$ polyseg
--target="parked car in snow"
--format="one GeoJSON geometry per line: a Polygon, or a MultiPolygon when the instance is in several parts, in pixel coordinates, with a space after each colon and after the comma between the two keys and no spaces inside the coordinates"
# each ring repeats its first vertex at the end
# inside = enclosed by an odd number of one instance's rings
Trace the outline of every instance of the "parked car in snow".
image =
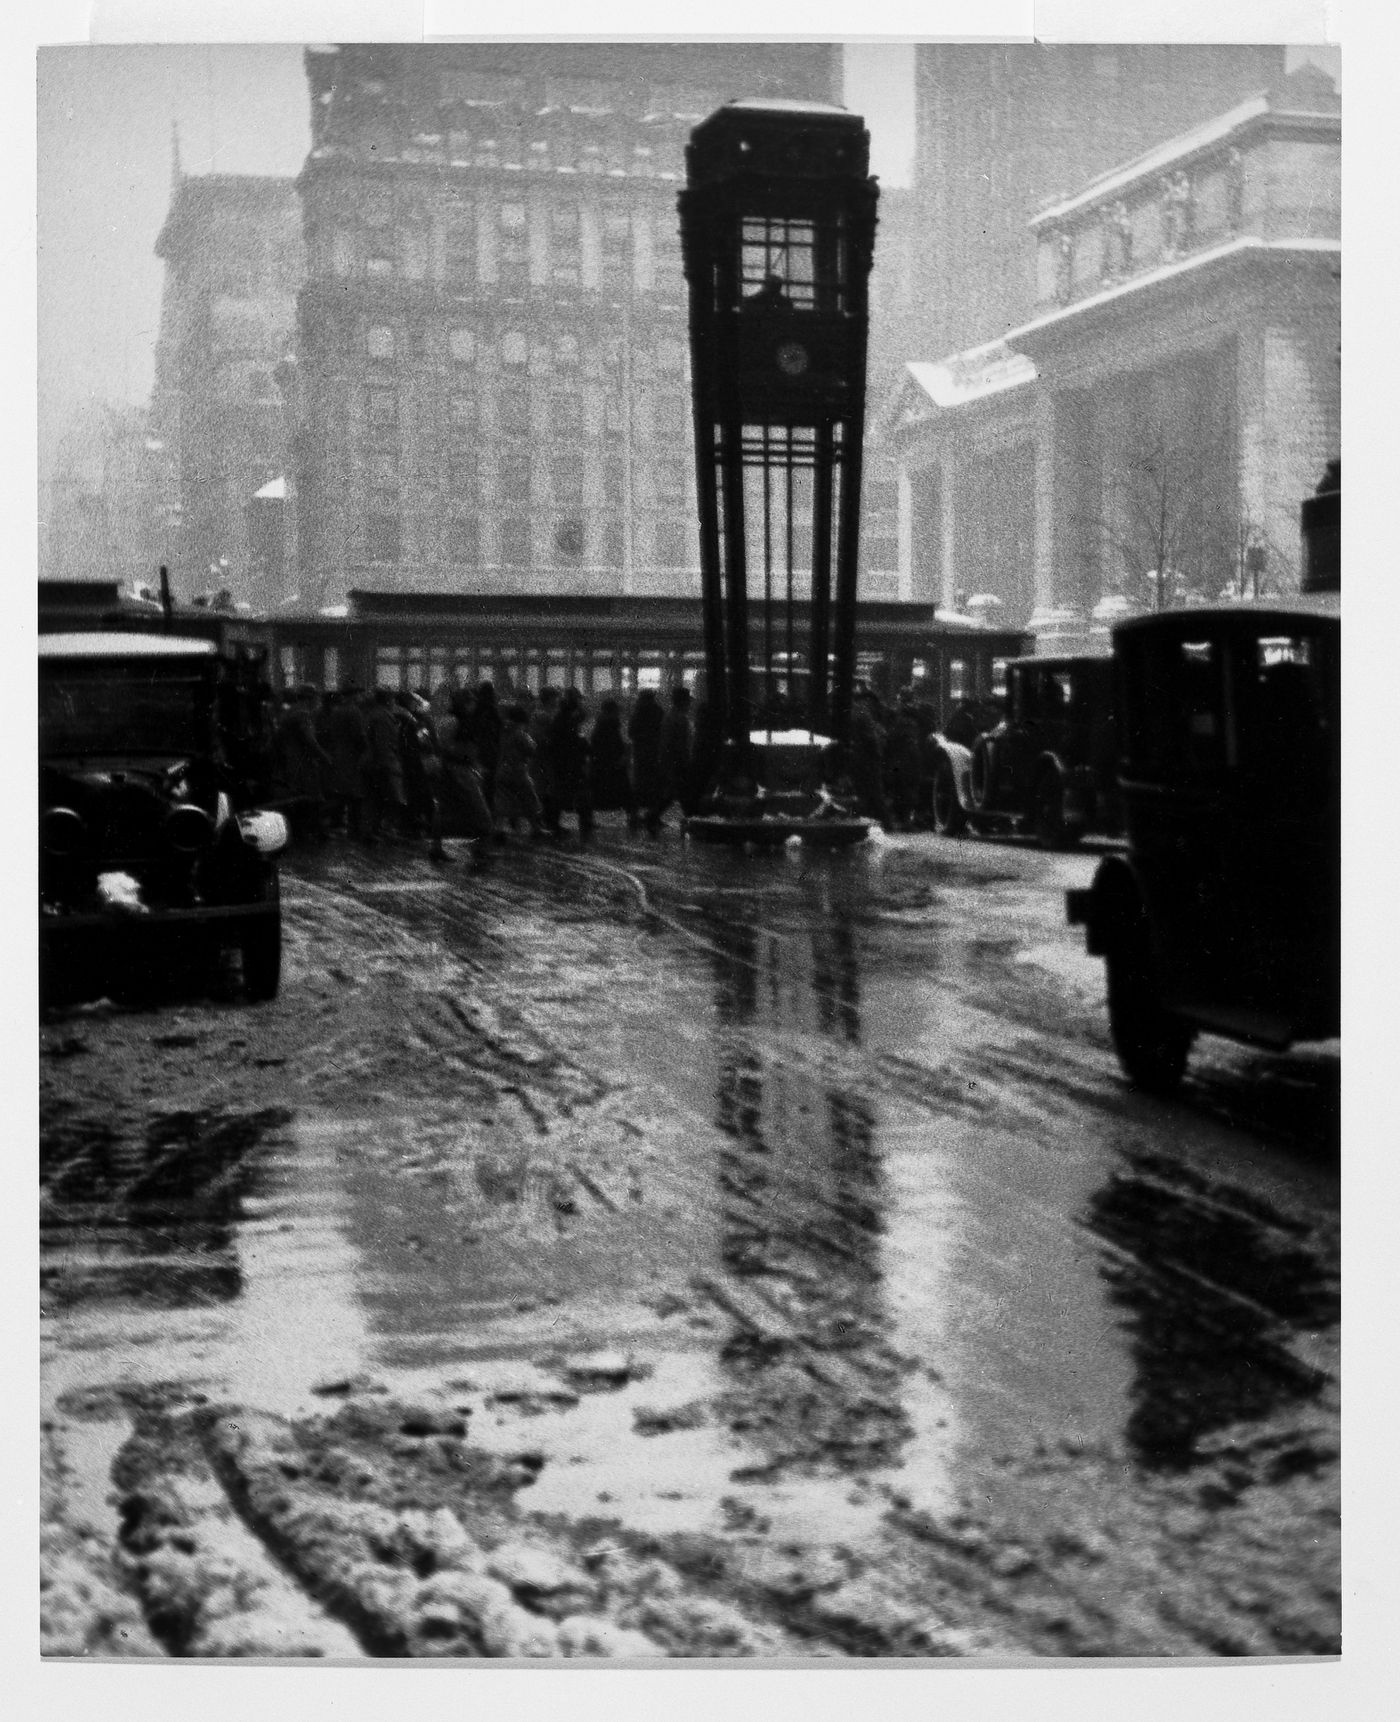
{"type": "Polygon", "coordinates": [[[973,829],[1016,828],[1034,833],[1045,847],[1064,847],[1088,832],[1118,832],[1121,823],[1115,773],[1116,750],[1112,661],[1104,656],[1036,656],[1012,660],[1006,667],[1007,688],[1003,718],[973,738],[940,737],[934,751],[932,794],[935,829],[949,837],[973,829]]]}
{"type": "Polygon", "coordinates": [[[210,959],[227,946],[239,950],[246,992],[255,1000],[274,997],[280,979],[281,931],[277,855],[288,841],[283,816],[243,805],[242,780],[231,766],[245,738],[236,732],[241,705],[231,678],[237,673],[210,641],[157,633],[42,634],[39,641],[40,756],[39,903],[41,990],[50,995],[95,972],[116,988],[156,992],[171,964],[210,959]]]}
{"type": "Polygon", "coordinates": [[[1121,718],[1120,779],[1128,840],[1126,853],[1103,859],[1089,888],[1068,893],[1068,920],[1085,927],[1089,952],[1106,958],[1109,1024],[1123,1069],[1142,1088],[1165,1092],[1181,1080],[1194,1036],[1202,1029],[1278,1050],[1296,1040],[1327,1039],[1340,1032],[1340,594],[1317,594],[1269,603],[1171,612],[1123,623],[1113,633],[1121,718]]]}

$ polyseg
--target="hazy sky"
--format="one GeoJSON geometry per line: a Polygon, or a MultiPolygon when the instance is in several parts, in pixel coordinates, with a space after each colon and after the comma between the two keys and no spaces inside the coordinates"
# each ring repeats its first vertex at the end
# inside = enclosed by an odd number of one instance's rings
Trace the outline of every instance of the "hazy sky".
{"type": "MultiPolygon", "coordinates": [[[[186,173],[229,172],[294,175],[303,163],[309,143],[308,101],[300,47],[281,45],[42,47],[38,57],[38,354],[40,474],[45,477],[61,425],[83,399],[141,402],[149,395],[164,269],[153,250],[169,204],[172,125],[178,125],[181,162],[186,173]]],[[[912,45],[873,43],[846,46],[847,105],[865,117],[872,133],[873,169],[886,185],[908,185],[913,144],[912,45]]],[[[1336,50],[1316,55],[1338,76],[1336,50]]]]}
{"type": "MultiPolygon", "coordinates": [[[[38,65],[38,366],[41,475],[66,418],[83,398],[140,402],[149,398],[163,271],[153,251],[170,202],[172,124],[178,128],[181,163],[186,173],[226,172],[295,175],[309,147],[308,101],[300,46],[58,47],[40,50],[38,65]]],[[[876,170],[888,184],[908,184],[913,139],[911,46],[876,44],[849,48],[848,105],[867,116],[873,135],[876,170]]]]}

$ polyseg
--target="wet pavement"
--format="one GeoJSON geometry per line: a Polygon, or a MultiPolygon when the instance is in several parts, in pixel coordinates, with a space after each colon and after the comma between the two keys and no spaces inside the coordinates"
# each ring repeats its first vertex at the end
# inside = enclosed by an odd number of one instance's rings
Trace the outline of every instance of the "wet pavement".
{"type": "Polygon", "coordinates": [[[430,870],[418,852],[330,849],[292,859],[283,878],[288,956],[281,998],[250,1009],[233,983],[144,1012],[101,1004],[54,1013],[42,1025],[44,1404],[52,1468],[45,1508],[65,1558],[74,1548],[167,1653],[822,1656],[1327,1654],[1337,1648],[1337,1176],[1339,1058],[1335,1045],[1269,1057],[1205,1040],[1179,1100],[1153,1101],[1126,1088],[1108,1047],[1100,970],[1063,922],[1063,889],[1088,881],[1093,854],[1050,856],[1015,843],[898,836],[846,854],[743,854],[604,831],[592,850],[509,849],[489,871],[430,870]],[[571,1563],[557,1608],[518,1572],[522,1537],[531,1559],[571,1563]],[[408,1515],[444,1510],[476,1553],[446,1555],[408,1515]],[[444,1600],[433,1584],[479,1570],[496,1601],[444,1600]],[[242,1572],[239,1606],[208,1601],[218,1562],[242,1572]],[[363,1529],[369,1508],[404,1519],[387,1543],[363,1529]],[[171,1597],[171,1538],[190,1570],[171,1597]]]}

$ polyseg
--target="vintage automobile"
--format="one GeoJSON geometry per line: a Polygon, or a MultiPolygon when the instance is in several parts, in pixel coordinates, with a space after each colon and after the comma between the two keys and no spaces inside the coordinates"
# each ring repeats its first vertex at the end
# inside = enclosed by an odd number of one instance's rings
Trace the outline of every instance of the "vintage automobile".
{"type": "Polygon", "coordinates": [[[973,738],[945,732],[935,743],[932,761],[932,811],[936,831],[953,837],[968,829],[1017,828],[1034,834],[1045,847],[1065,847],[1089,832],[1116,833],[1121,825],[1114,769],[1116,747],[1112,660],[1088,656],[1033,656],[1011,660],[1006,667],[1007,687],[1003,718],[973,738]]]}
{"type": "Polygon", "coordinates": [[[1297,1040],[1328,1039],[1340,1031],[1340,595],[1318,594],[1261,604],[1170,612],[1123,623],[1113,633],[1120,706],[1120,787],[1125,812],[1127,852],[1103,859],[1089,888],[1068,893],[1068,920],[1086,928],[1088,950],[1106,961],[1110,1029],[1121,1064],[1133,1083],[1150,1091],[1168,1092],[1182,1079],[1193,1038],[1202,1029],[1278,1050],[1297,1040]]]}
{"type": "Polygon", "coordinates": [[[41,994],[52,998],[95,976],[119,991],[157,993],[170,969],[237,948],[247,995],[259,1001],[275,996],[280,979],[281,929],[277,856],[289,837],[283,816],[248,805],[246,777],[237,769],[249,739],[241,731],[249,709],[236,680],[239,667],[222,657],[211,641],[161,633],[93,632],[40,635],[39,648],[41,807],[39,885],[41,994]]]}

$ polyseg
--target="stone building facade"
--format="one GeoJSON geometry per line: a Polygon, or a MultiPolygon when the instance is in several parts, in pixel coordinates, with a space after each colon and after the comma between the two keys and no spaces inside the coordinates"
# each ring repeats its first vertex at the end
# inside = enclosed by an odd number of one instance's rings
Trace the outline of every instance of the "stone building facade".
{"type": "Polygon", "coordinates": [[[981,599],[1001,622],[1033,628],[1042,650],[1104,646],[1110,620],[1133,610],[1253,591],[1297,589],[1299,574],[1298,509],[1339,445],[1340,103],[1329,78],[1306,65],[1281,84],[1170,140],[1039,213],[1030,224],[1037,296],[1032,316],[1004,336],[932,363],[912,363],[883,414],[882,425],[901,462],[901,594],[960,608],[981,599]]]}
{"type": "MultiPolygon", "coordinates": [[[[917,207],[912,189],[880,187],[875,254],[870,279],[870,327],[867,378],[868,410],[872,415],[897,383],[910,353],[918,351],[923,295],[919,269],[917,207]]],[[[862,599],[896,600],[901,597],[899,546],[899,468],[893,452],[868,433],[862,480],[861,541],[859,560],[859,588],[862,599]]]]}
{"type": "Polygon", "coordinates": [[[921,44],[916,51],[916,152],[915,175],[922,322],[912,352],[936,355],[965,350],[997,338],[1033,315],[1036,298],[1036,253],[1027,225],[1048,200],[1059,200],[1103,172],[1279,83],[1285,73],[1284,48],[1264,45],[992,44],[921,44]]]}
{"type": "Polygon", "coordinates": [[[166,268],[150,415],[153,436],[164,446],[178,476],[178,521],[173,536],[173,580],[182,598],[225,587],[239,600],[263,609],[287,599],[283,556],[266,554],[265,538],[250,529],[250,506],[260,489],[283,474],[287,458],[286,414],[278,375],[294,341],[296,296],[303,277],[301,218],[295,183],[290,179],[235,175],[182,176],[176,164],[170,209],[155,248],[166,268]]]}
{"type": "Polygon", "coordinates": [[[301,178],[308,274],[299,298],[290,505],[296,517],[302,600],[334,606],[350,591],[692,595],[700,590],[685,302],[676,210],[689,130],[724,100],[757,93],[827,101],[839,95],[839,52],[824,45],[513,44],[452,47],[352,46],[307,52],[313,144],[301,178]]]}

